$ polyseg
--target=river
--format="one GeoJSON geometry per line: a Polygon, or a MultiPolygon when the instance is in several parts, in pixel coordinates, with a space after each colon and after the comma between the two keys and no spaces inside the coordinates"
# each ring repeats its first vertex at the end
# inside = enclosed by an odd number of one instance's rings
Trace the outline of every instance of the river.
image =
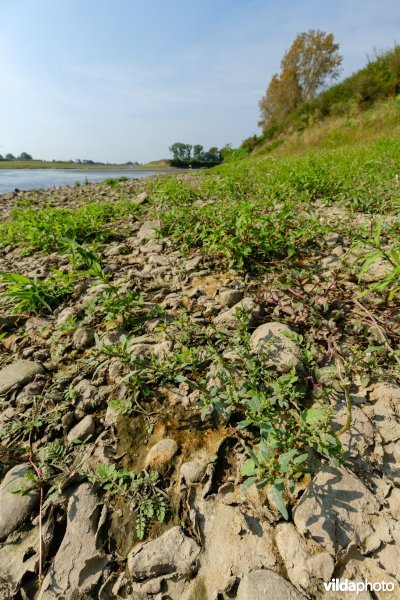
{"type": "Polygon", "coordinates": [[[146,177],[160,173],[160,171],[125,171],[66,169],[0,169],[0,194],[12,191],[16,189],[25,190],[49,188],[76,184],[78,182],[82,184],[88,182],[92,183],[101,182],[108,178],[117,178],[121,177],[134,178],[141,178],[146,177]]]}

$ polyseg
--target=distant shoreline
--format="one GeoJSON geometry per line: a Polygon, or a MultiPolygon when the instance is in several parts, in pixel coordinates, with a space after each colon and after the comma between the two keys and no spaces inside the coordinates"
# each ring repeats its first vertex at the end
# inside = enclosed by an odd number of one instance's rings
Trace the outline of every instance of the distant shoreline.
{"type": "Polygon", "coordinates": [[[61,169],[67,169],[83,171],[94,171],[98,170],[105,171],[126,171],[130,172],[141,171],[169,171],[174,172],[179,170],[168,165],[155,165],[147,164],[142,166],[138,165],[131,166],[129,165],[93,165],[65,162],[52,162],[33,160],[27,161],[0,161],[0,170],[39,169],[52,169],[56,170],[61,169]]]}

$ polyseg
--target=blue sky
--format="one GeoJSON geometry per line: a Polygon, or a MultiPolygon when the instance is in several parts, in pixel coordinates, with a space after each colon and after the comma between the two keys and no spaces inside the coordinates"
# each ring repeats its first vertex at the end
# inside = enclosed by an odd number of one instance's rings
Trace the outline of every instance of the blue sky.
{"type": "Polygon", "coordinates": [[[142,162],[169,156],[169,146],[176,141],[220,147],[230,142],[236,147],[244,138],[258,132],[259,102],[272,75],[278,71],[281,58],[298,32],[316,28],[334,33],[344,57],[343,77],[361,67],[374,49],[385,49],[400,41],[400,3],[396,0],[275,1],[269,0],[204,0],[197,2],[173,0],[40,0],[0,0],[0,154],[29,152],[35,157],[47,159],[70,159],[83,158],[113,162],[133,160],[142,162]]]}

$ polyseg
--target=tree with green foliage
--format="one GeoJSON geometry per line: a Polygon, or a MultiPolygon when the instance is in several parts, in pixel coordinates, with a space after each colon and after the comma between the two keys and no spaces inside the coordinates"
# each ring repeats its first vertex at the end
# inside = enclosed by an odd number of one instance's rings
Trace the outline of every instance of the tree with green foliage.
{"type": "Polygon", "coordinates": [[[23,152],[18,156],[18,160],[32,160],[32,156],[29,154],[25,152],[23,152]]]}
{"type": "Polygon", "coordinates": [[[328,34],[320,30],[312,29],[297,35],[289,50],[285,53],[281,62],[281,73],[273,76],[269,84],[265,96],[260,100],[261,118],[260,125],[265,129],[283,121],[294,110],[303,104],[312,100],[327,81],[337,78],[339,74],[342,57],[339,53],[339,45],[335,43],[333,34],[328,34]]]}

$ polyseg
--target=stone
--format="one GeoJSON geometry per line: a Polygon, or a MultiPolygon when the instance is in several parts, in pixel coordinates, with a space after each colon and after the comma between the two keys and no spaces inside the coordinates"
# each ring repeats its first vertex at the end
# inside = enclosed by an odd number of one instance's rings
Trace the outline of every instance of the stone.
{"type": "Polygon", "coordinates": [[[276,543],[284,563],[289,578],[292,584],[299,589],[309,593],[316,592],[321,581],[329,581],[334,571],[334,561],[331,555],[318,545],[309,540],[305,540],[298,532],[293,524],[289,523],[279,523],[276,528],[276,543]]]}
{"type": "Polygon", "coordinates": [[[180,526],[175,526],[167,531],[161,536],[151,541],[145,542],[137,546],[129,553],[127,564],[131,577],[136,581],[142,581],[159,577],[182,577],[194,572],[197,568],[198,557],[201,549],[195,541],[184,534],[180,526]]]}
{"type": "Polygon", "coordinates": [[[370,419],[385,443],[395,442],[400,439],[400,387],[386,382],[375,384],[370,393],[370,399],[373,403],[362,408],[370,419]]]}
{"type": "Polygon", "coordinates": [[[380,507],[379,503],[374,496],[357,477],[343,467],[339,468],[327,466],[323,468],[316,476],[309,486],[293,511],[294,522],[299,532],[304,536],[311,537],[320,544],[332,554],[346,549],[351,545],[357,546],[363,551],[369,537],[375,533],[374,527],[380,507]]]}
{"type": "Polygon", "coordinates": [[[84,411],[88,411],[93,410],[100,407],[102,403],[102,399],[100,395],[97,387],[91,384],[89,380],[83,379],[74,386],[75,391],[77,392],[76,401],[76,406],[84,411]]]}
{"type": "Polygon", "coordinates": [[[213,324],[220,328],[229,329],[234,329],[238,325],[237,314],[238,309],[246,312],[251,315],[251,325],[260,313],[260,308],[252,297],[246,297],[233,306],[231,308],[220,313],[213,319],[213,324]]]}
{"type": "Polygon", "coordinates": [[[141,241],[154,240],[156,237],[156,231],[160,226],[160,220],[154,220],[152,221],[145,221],[142,225],[140,229],[137,234],[137,239],[141,241]]]}
{"type": "Polygon", "coordinates": [[[74,333],[72,338],[73,344],[76,349],[82,349],[90,347],[94,344],[95,339],[94,332],[92,329],[82,327],[77,329],[74,333]]]}
{"type": "Polygon", "coordinates": [[[7,536],[18,528],[30,515],[36,508],[39,502],[39,492],[35,487],[35,481],[26,477],[31,470],[29,466],[23,464],[16,466],[9,470],[0,486],[0,541],[4,540],[7,536]],[[25,494],[15,493],[11,490],[25,490],[25,494]]]}
{"type": "Polygon", "coordinates": [[[243,297],[243,293],[239,290],[226,290],[221,292],[217,297],[219,304],[223,307],[230,308],[236,304],[240,302],[243,297]]]}
{"type": "MultiPolygon", "coordinates": [[[[363,457],[367,451],[374,445],[374,429],[371,422],[361,408],[352,405],[352,415],[351,426],[348,431],[341,435],[340,439],[343,449],[347,451],[351,457],[363,457]]],[[[334,409],[336,412],[332,421],[334,431],[337,431],[345,425],[347,418],[347,407],[343,404],[337,404],[334,409]]]]}
{"type": "Polygon", "coordinates": [[[232,577],[236,580],[241,578],[251,571],[259,569],[277,570],[279,566],[276,550],[273,539],[273,529],[264,519],[256,516],[249,507],[248,497],[243,498],[243,491],[239,490],[231,495],[221,492],[213,497],[203,497],[204,492],[199,488],[195,505],[191,507],[190,513],[192,521],[198,525],[200,537],[203,541],[203,552],[200,558],[200,568],[196,579],[202,579],[206,592],[203,597],[210,598],[217,598],[219,594],[225,594],[232,585],[232,577]]]}
{"type": "MultiPolygon", "coordinates": [[[[373,584],[378,584],[382,582],[393,585],[393,591],[387,591],[377,590],[373,592],[373,596],[374,600],[390,600],[400,596],[400,587],[398,582],[388,574],[388,572],[380,567],[377,561],[368,557],[360,557],[358,558],[352,558],[347,562],[343,571],[340,575],[341,580],[348,579],[355,582],[365,582],[365,580],[373,584]]],[[[343,594],[343,600],[349,599],[349,592],[343,594]]],[[[361,593],[359,594],[354,594],[358,600],[362,599],[361,593]]]]}
{"type": "Polygon", "coordinates": [[[281,372],[288,372],[292,367],[301,368],[301,353],[296,343],[287,337],[287,334],[293,334],[292,330],[285,325],[277,322],[270,322],[259,326],[253,333],[251,337],[251,344],[253,352],[258,353],[265,353],[265,361],[271,366],[276,366],[277,370],[281,372]]]}
{"type": "Polygon", "coordinates": [[[97,585],[108,562],[108,558],[100,549],[102,545],[99,536],[99,529],[104,519],[100,503],[90,484],[84,482],[70,496],[67,509],[67,525],[64,537],[44,580],[38,596],[38,600],[59,600],[63,598],[82,597],[87,594],[97,585]]]}
{"type": "Polygon", "coordinates": [[[77,441],[86,441],[88,437],[92,435],[95,431],[95,421],[91,415],[87,415],[72,428],[69,432],[67,438],[70,443],[77,441]]]}
{"type": "Polygon", "coordinates": [[[0,396],[20,387],[33,380],[37,375],[45,373],[43,367],[39,364],[32,361],[18,360],[0,370],[0,396]]]}
{"type": "Polygon", "coordinates": [[[206,471],[207,467],[207,462],[203,460],[196,460],[182,464],[180,471],[181,476],[184,481],[189,485],[199,482],[203,477],[206,471]]]}
{"type": "Polygon", "coordinates": [[[171,463],[174,457],[178,450],[178,445],[175,440],[170,438],[166,438],[157,443],[151,448],[147,454],[145,461],[145,466],[154,468],[159,470],[167,468],[171,463]]]}
{"type": "Polygon", "coordinates": [[[142,192],[137,195],[136,196],[133,201],[136,204],[140,205],[144,203],[145,203],[148,198],[148,194],[145,190],[144,192],[142,192]]]}
{"type": "Polygon", "coordinates": [[[305,597],[289,582],[279,575],[271,571],[260,569],[252,572],[244,576],[240,582],[237,593],[236,600],[305,600],[305,597]]]}
{"type": "Polygon", "coordinates": [[[78,310],[74,307],[68,307],[59,312],[56,321],[56,326],[57,328],[61,328],[68,323],[71,319],[75,318],[78,314],[78,310]]]}

